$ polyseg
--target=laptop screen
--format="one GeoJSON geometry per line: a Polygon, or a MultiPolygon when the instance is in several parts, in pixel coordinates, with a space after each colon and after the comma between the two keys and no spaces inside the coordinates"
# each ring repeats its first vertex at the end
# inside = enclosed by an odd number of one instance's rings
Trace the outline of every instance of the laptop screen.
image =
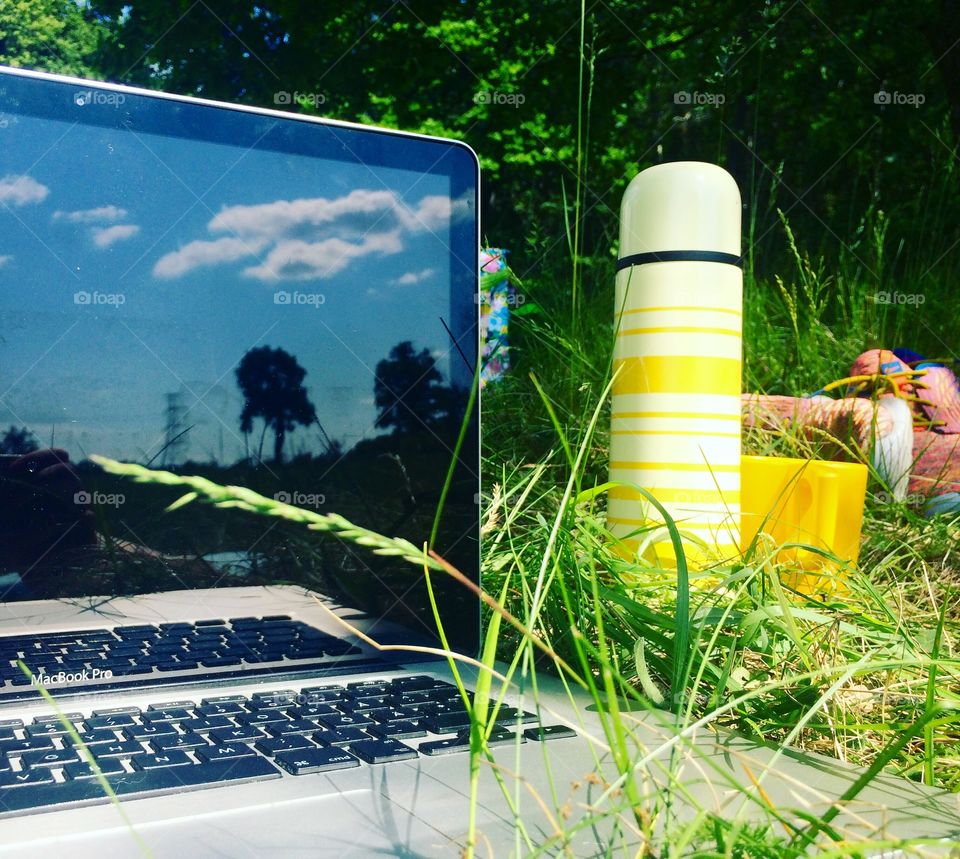
{"type": "MultiPolygon", "coordinates": [[[[420,568],[287,522],[196,502],[166,513],[184,489],[131,481],[105,472],[89,459],[93,454],[253,489],[260,494],[421,544],[429,538],[465,410],[476,363],[477,165],[469,149],[451,142],[202,104],[5,71],[0,75],[0,597],[10,611],[19,600],[130,595],[174,590],[280,584],[300,585],[432,642],[436,631],[420,568]]],[[[467,435],[441,517],[435,549],[471,579],[478,579],[476,422],[467,435]]],[[[476,599],[458,583],[433,576],[442,616],[455,644],[475,650],[479,620],[476,599]]]]}

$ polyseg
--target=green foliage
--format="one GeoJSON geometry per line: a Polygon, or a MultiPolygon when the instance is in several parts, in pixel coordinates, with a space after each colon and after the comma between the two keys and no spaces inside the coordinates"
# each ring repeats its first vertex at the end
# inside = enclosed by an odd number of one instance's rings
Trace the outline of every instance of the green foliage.
{"type": "Polygon", "coordinates": [[[107,30],[87,5],[71,0],[0,0],[0,64],[95,78],[101,77],[100,66],[96,61],[107,30]]]}
{"type": "Polygon", "coordinates": [[[907,267],[936,279],[953,273],[960,210],[955,155],[960,133],[960,51],[949,51],[958,22],[955,8],[928,0],[907,6],[864,2],[758,3],[713,2],[639,7],[622,0],[590,6],[581,22],[579,5],[550,0],[535,4],[469,0],[459,2],[312,4],[273,0],[252,5],[222,0],[196,4],[186,0],[91,0],[90,7],[48,1],[40,7],[70,6],[65,23],[36,13],[37,3],[4,3],[11,22],[26,21],[33,34],[2,53],[23,64],[50,67],[59,40],[67,35],[85,45],[91,8],[109,35],[96,59],[97,72],[129,83],[461,138],[479,153],[484,170],[483,235],[512,250],[515,269],[555,277],[572,263],[583,267],[585,298],[596,301],[589,270],[600,265],[606,281],[621,191],[638,170],[658,161],[696,159],[722,163],[739,181],[746,203],[749,265],[768,275],[791,255],[780,239],[778,207],[829,265],[837,261],[843,244],[863,273],[899,277],[907,267]],[[887,224],[880,241],[887,260],[875,259],[868,225],[882,206],[887,224]],[[922,95],[922,105],[876,103],[880,91],[922,95]]]}

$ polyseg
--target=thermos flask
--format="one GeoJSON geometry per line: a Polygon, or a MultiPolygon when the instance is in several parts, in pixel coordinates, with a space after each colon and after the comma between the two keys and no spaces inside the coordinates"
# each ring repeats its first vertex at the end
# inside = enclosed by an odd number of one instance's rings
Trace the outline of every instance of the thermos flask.
{"type": "Polygon", "coordinates": [[[671,566],[677,561],[660,512],[629,484],[645,488],[665,507],[682,534],[685,558],[695,567],[738,555],[740,516],[742,314],[742,275],[740,251],[741,198],[735,180],[722,167],[702,162],[675,162],[655,166],[638,173],[623,194],[616,285],[614,368],[609,470],[611,482],[622,483],[608,493],[608,527],[621,548],[635,554],[642,546],[648,559],[671,566]]]}

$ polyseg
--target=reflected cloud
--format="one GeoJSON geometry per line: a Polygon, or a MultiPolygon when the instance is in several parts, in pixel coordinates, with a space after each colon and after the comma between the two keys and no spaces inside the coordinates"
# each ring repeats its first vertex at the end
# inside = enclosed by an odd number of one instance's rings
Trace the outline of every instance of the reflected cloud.
{"type": "Polygon", "coordinates": [[[267,282],[286,280],[327,279],[347,267],[352,260],[369,253],[388,254],[399,252],[404,248],[398,230],[388,233],[370,234],[357,243],[335,238],[313,243],[297,240],[282,241],[276,244],[261,265],[247,268],[242,274],[267,282]]]}
{"type": "Polygon", "coordinates": [[[121,220],[127,216],[127,210],[113,205],[107,205],[89,209],[69,211],[58,210],[53,213],[52,219],[57,221],[61,220],[77,224],[84,224],[110,222],[121,220]]]}
{"type": "Polygon", "coordinates": [[[434,274],[434,268],[426,268],[419,271],[413,271],[407,272],[392,281],[394,283],[398,285],[414,285],[427,279],[434,274]]]}
{"type": "Polygon", "coordinates": [[[231,233],[233,238],[194,241],[178,250],[165,254],[154,264],[153,275],[163,278],[179,277],[200,266],[232,262],[272,246],[261,264],[244,269],[245,276],[267,282],[329,278],[346,267],[355,259],[371,254],[391,254],[403,251],[403,235],[445,228],[450,222],[470,215],[470,201],[442,195],[426,195],[413,207],[406,205],[396,192],[385,190],[358,189],[337,198],[318,197],[276,201],[264,204],[226,206],[211,219],[206,228],[212,233],[231,233]]]}
{"type": "Polygon", "coordinates": [[[0,179],[0,203],[5,203],[17,206],[41,202],[49,195],[49,188],[26,175],[13,175],[9,174],[0,179]]]}
{"type": "Polygon", "coordinates": [[[231,262],[257,253],[265,247],[266,240],[252,241],[236,238],[224,238],[213,241],[196,240],[173,252],[166,254],[158,260],[153,269],[154,276],[165,279],[176,278],[198,267],[214,265],[231,262]]]}
{"type": "Polygon", "coordinates": [[[136,225],[124,224],[126,225],[116,225],[109,227],[96,227],[91,230],[94,243],[98,248],[106,248],[115,243],[132,237],[140,232],[140,227],[136,225]]]}

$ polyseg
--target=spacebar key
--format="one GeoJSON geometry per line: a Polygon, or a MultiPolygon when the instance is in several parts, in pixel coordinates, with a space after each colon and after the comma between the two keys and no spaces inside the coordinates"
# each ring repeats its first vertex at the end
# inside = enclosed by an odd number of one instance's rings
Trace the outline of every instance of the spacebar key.
{"type": "MultiPolygon", "coordinates": [[[[120,799],[133,799],[183,791],[281,777],[281,772],[266,759],[258,756],[249,756],[229,760],[106,776],[106,781],[120,799]]],[[[19,814],[55,810],[110,801],[97,779],[84,779],[56,784],[24,785],[9,789],[0,789],[0,818],[19,814]]]]}

